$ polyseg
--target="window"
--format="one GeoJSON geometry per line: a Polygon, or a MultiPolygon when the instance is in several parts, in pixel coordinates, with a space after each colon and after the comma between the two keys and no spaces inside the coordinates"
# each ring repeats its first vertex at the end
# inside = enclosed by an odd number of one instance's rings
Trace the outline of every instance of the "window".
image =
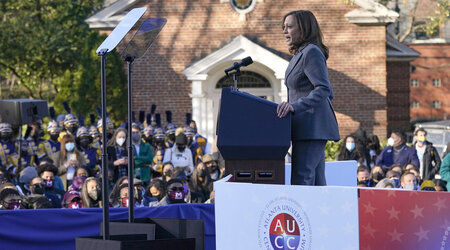
{"type": "Polygon", "coordinates": [[[441,102],[439,101],[432,101],[432,107],[436,109],[440,109],[441,107],[441,102]]]}
{"type": "Polygon", "coordinates": [[[411,82],[410,86],[413,87],[418,87],[419,85],[419,81],[416,79],[412,79],[411,82]]]}
{"type": "Polygon", "coordinates": [[[441,82],[440,79],[432,79],[432,85],[435,87],[440,87],[441,86],[441,82]]]}
{"type": "Polygon", "coordinates": [[[411,108],[419,108],[420,106],[419,102],[417,101],[412,101],[411,104],[411,108]]]}
{"type": "Polygon", "coordinates": [[[414,29],[415,39],[422,40],[428,39],[427,38],[427,34],[425,29],[426,23],[425,21],[418,21],[414,23],[414,29]]]}
{"type": "Polygon", "coordinates": [[[230,3],[233,9],[239,13],[244,14],[249,12],[253,10],[254,9],[256,0],[230,0],[230,3]]]}
{"type": "MultiPolygon", "coordinates": [[[[240,76],[238,80],[238,88],[271,88],[271,85],[269,81],[263,76],[257,73],[249,71],[242,71],[240,76]]],[[[233,81],[231,76],[230,79],[226,76],[224,76],[217,82],[216,87],[220,89],[224,87],[229,87],[233,86],[233,81]]]]}

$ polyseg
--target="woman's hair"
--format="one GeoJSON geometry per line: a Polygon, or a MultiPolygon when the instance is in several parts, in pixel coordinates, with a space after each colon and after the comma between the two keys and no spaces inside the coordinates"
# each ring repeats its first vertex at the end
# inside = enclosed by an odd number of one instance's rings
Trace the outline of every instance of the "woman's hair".
{"type": "Polygon", "coordinates": [[[126,176],[122,176],[124,177],[119,178],[114,185],[112,190],[110,194],[109,200],[110,202],[117,201],[120,195],[120,187],[126,179],[127,181],[128,179],[128,177],[126,176]]]}
{"type": "MultiPolygon", "coordinates": [[[[93,203],[94,204],[92,200],[88,194],[87,185],[90,182],[94,181],[100,186],[99,180],[94,177],[88,177],[83,184],[81,193],[81,197],[83,208],[89,208],[93,207],[93,203]]],[[[100,201],[101,199],[98,200],[99,207],[102,207],[102,203],[100,201]]]]}
{"type": "Polygon", "coordinates": [[[204,172],[203,181],[200,182],[198,179],[198,165],[200,164],[204,164],[201,162],[199,162],[193,172],[191,177],[190,181],[192,185],[193,191],[197,191],[201,190],[208,189],[211,182],[211,179],[210,174],[207,167],[206,166],[203,170],[204,172]]]}
{"type": "MultiPolygon", "coordinates": [[[[62,139],[61,141],[60,154],[58,165],[59,166],[61,166],[66,160],[67,152],[65,148],[65,144],[69,142],[73,142],[75,145],[75,141],[74,137],[70,134],[65,134],[62,139]]],[[[81,155],[78,151],[76,147],[74,147],[73,152],[73,154],[74,152],[79,163],[81,163],[81,155]]]]}
{"type": "Polygon", "coordinates": [[[374,187],[379,188],[394,188],[395,186],[394,182],[391,180],[387,178],[385,178],[381,180],[376,184],[376,186],[374,187]],[[392,187],[389,187],[390,186],[392,187]]]}
{"type": "Polygon", "coordinates": [[[6,182],[11,182],[12,178],[11,174],[4,167],[0,166],[0,171],[3,176],[4,180],[6,180],[6,182]]]}
{"type": "Polygon", "coordinates": [[[107,141],[107,146],[112,146],[110,147],[118,146],[116,142],[116,138],[119,132],[124,132],[126,137],[125,136],[125,141],[123,145],[124,148],[127,142],[127,130],[123,128],[120,127],[116,129],[111,139],[107,141]]]}
{"type": "Polygon", "coordinates": [[[22,201],[23,206],[27,209],[40,209],[53,208],[52,204],[45,196],[35,194],[37,195],[33,195],[25,196],[23,202],[22,201]]]}
{"type": "Polygon", "coordinates": [[[166,192],[166,185],[164,181],[159,179],[153,179],[146,189],[146,194],[147,194],[151,195],[150,188],[153,187],[154,187],[160,191],[161,195],[161,197],[165,196],[166,192]]]}
{"type": "Polygon", "coordinates": [[[76,168],[74,176],[76,176],[78,172],[79,169],[83,169],[87,172],[88,176],[86,177],[91,177],[93,176],[93,172],[92,169],[86,166],[80,166],[76,168]]]}
{"type": "Polygon", "coordinates": [[[300,30],[300,41],[293,41],[293,45],[288,50],[293,54],[297,53],[297,52],[300,47],[309,43],[314,44],[320,48],[326,59],[328,59],[329,51],[328,47],[323,44],[322,31],[321,33],[320,27],[314,15],[311,11],[305,10],[299,10],[295,11],[292,11],[286,14],[283,19],[283,29],[284,27],[284,23],[287,16],[293,15],[296,20],[300,30]]]}
{"type": "Polygon", "coordinates": [[[433,182],[435,185],[436,186],[440,186],[444,191],[448,191],[446,187],[446,182],[441,179],[434,179],[433,182]]]}

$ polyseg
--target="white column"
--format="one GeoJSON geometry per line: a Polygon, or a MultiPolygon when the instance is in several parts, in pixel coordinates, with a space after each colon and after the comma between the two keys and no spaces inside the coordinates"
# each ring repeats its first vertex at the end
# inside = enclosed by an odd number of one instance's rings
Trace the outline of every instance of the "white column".
{"type": "Polygon", "coordinates": [[[283,101],[287,101],[287,87],[286,87],[284,82],[286,81],[284,79],[280,79],[280,90],[279,94],[278,94],[282,102],[283,101]]]}
{"type": "Polygon", "coordinates": [[[202,88],[203,81],[199,80],[195,80],[193,81],[192,82],[192,92],[191,96],[192,100],[192,119],[196,122],[198,131],[200,134],[203,132],[202,123],[202,115],[205,111],[202,104],[203,103],[204,95],[202,88]]]}

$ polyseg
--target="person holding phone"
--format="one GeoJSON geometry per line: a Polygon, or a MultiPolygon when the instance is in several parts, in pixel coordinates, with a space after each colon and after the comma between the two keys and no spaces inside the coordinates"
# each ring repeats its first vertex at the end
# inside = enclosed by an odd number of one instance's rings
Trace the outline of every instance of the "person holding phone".
{"type": "Polygon", "coordinates": [[[127,144],[127,130],[123,128],[119,128],[115,130],[115,131],[112,137],[107,144],[107,148],[108,162],[110,170],[114,172],[113,182],[124,176],[128,176],[128,154],[126,146],[127,144]]]}
{"type": "Polygon", "coordinates": [[[63,183],[65,191],[67,191],[67,187],[70,186],[74,176],[76,168],[85,165],[85,160],[77,149],[75,145],[75,141],[74,137],[70,134],[65,134],[61,141],[61,147],[60,151],[55,154],[55,162],[57,166],[59,171],[58,175],[59,175],[63,183]]]}

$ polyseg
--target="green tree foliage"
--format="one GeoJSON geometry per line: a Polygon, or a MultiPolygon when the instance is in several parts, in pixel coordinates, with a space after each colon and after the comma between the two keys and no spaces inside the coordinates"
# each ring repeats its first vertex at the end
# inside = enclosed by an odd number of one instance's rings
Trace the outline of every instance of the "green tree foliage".
{"type": "MultiPolygon", "coordinates": [[[[0,79],[3,85],[8,84],[17,91],[10,93],[2,93],[1,98],[35,98],[47,100],[49,105],[53,105],[58,113],[63,113],[62,101],[67,100],[75,114],[87,115],[93,112],[100,103],[100,58],[96,55],[95,50],[104,39],[96,30],[90,29],[84,20],[102,7],[102,0],[91,0],[87,1],[79,0],[5,0],[0,2],[0,15],[2,19],[0,23],[0,79]]],[[[126,112],[126,92],[122,91],[126,86],[126,77],[120,57],[117,53],[111,53],[108,57],[107,72],[108,90],[108,110],[112,120],[123,119],[126,112]]]]}

